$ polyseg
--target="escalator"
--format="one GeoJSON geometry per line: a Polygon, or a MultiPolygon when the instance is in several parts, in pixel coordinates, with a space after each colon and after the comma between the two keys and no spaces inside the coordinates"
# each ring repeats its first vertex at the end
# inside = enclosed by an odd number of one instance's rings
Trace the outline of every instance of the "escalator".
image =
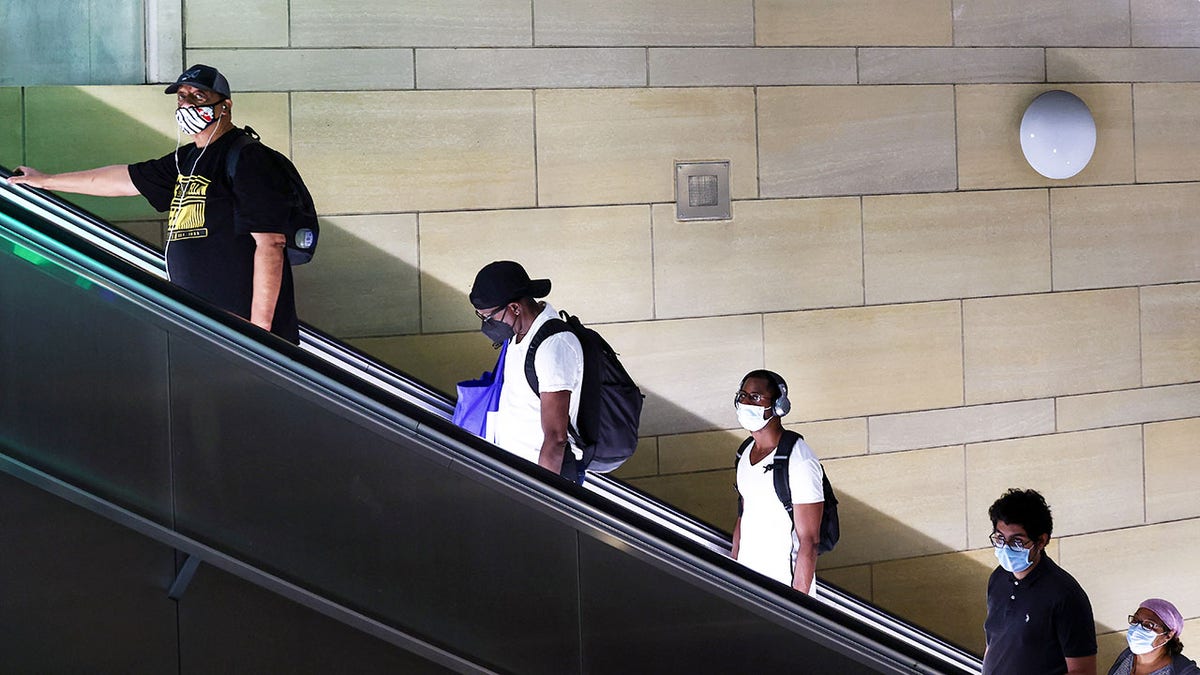
{"type": "Polygon", "coordinates": [[[163,279],[161,256],[62,201],[0,182],[0,547],[0,648],[7,672],[313,672],[724,673],[776,668],[815,673],[978,673],[978,659],[824,583],[821,601],[793,593],[729,560],[726,536],[615,480],[596,475],[583,487],[572,486],[452,426],[443,395],[309,328],[299,348],[209,307],[163,279]]]}

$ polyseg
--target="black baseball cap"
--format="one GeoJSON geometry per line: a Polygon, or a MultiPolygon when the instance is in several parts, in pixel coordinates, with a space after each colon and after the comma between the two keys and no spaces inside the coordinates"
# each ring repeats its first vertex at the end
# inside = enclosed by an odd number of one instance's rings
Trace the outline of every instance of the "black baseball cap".
{"type": "Polygon", "coordinates": [[[231,98],[231,92],[227,79],[216,68],[201,64],[196,64],[181,73],[176,82],[168,86],[164,92],[168,94],[175,93],[181,85],[188,85],[217,93],[226,98],[231,98]]]}
{"type": "Polygon", "coordinates": [[[517,299],[529,297],[538,298],[548,295],[552,285],[549,279],[531,279],[524,268],[518,263],[511,261],[495,261],[482,268],[477,274],[468,298],[476,309],[484,309],[498,307],[517,299]]]}

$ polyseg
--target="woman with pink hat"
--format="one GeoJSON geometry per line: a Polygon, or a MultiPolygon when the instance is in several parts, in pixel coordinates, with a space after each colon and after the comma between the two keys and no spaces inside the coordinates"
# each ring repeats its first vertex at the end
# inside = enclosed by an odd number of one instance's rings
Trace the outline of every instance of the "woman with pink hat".
{"type": "Polygon", "coordinates": [[[1200,667],[1182,654],[1183,645],[1179,637],[1184,628],[1183,617],[1173,604],[1163,599],[1152,598],[1142,602],[1135,613],[1128,617],[1129,623],[1127,634],[1128,647],[1122,651],[1110,669],[1107,675],[1200,675],[1200,667]]]}

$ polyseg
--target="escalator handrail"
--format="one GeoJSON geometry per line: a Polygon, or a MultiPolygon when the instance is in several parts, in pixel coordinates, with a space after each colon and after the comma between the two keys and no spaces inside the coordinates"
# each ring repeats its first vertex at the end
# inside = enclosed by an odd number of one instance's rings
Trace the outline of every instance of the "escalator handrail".
{"type": "MultiPolygon", "coordinates": [[[[4,180],[13,173],[0,164],[0,191],[11,201],[20,201],[24,207],[42,216],[71,226],[72,232],[94,246],[143,270],[165,280],[167,276],[165,257],[161,251],[112,226],[100,217],[45,190],[8,185],[4,180]]],[[[427,409],[444,411],[447,418],[452,408],[444,396],[428,385],[409,375],[396,373],[365,354],[306,324],[300,324],[302,348],[314,353],[326,355],[326,360],[346,371],[367,375],[373,382],[411,402],[420,404],[427,409]]]]}
{"type": "MultiPolygon", "coordinates": [[[[314,329],[305,325],[302,329],[303,348],[325,362],[330,362],[343,373],[351,373],[409,403],[419,402],[424,410],[446,420],[451,409],[449,401],[433,388],[406,377],[314,329]]],[[[729,547],[727,535],[678,511],[654,498],[624,484],[604,476],[592,476],[588,482],[590,490],[638,513],[639,518],[684,531],[708,551],[727,554],[729,547]]],[[[889,634],[901,636],[922,649],[969,672],[978,672],[978,658],[840,590],[822,583],[825,599],[857,620],[889,634]]],[[[126,258],[110,249],[114,248],[137,259],[136,266],[165,278],[161,254],[109,226],[100,219],[50,194],[19,188],[24,197],[37,197],[31,201],[44,211],[57,212],[60,217],[77,226],[84,225],[84,239],[118,257],[126,258]]],[[[8,172],[0,167],[0,179],[8,172]]],[[[18,190],[5,185],[8,190],[18,190]]]]}
{"type": "Polygon", "coordinates": [[[461,470],[507,490],[510,496],[560,520],[584,534],[601,540],[621,541],[623,551],[672,574],[688,577],[729,602],[780,626],[789,628],[817,643],[886,672],[907,673],[944,672],[947,664],[899,639],[852,617],[840,616],[806,596],[790,598],[771,591],[756,574],[678,534],[621,509],[466,432],[438,416],[418,408],[405,416],[406,403],[356,381],[289,343],[209,306],[165,281],[137,269],[112,268],[102,252],[50,223],[31,218],[19,221],[0,210],[0,219],[10,222],[6,238],[69,271],[80,274],[146,310],[174,321],[178,326],[223,347],[229,354],[245,356],[308,392],[359,416],[378,433],[395,434],[417,441],[461,470]]]}

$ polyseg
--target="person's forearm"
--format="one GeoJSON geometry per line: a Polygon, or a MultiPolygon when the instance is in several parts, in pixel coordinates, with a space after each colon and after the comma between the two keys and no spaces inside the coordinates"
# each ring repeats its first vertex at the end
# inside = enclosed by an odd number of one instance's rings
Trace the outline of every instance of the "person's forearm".
{"type": "Polygon", "coordinates": [[[1065,658],[1067,669],[1067,675],[1097,675],[1097,670],[1096,655],[1077,658],[1065,658]]]}
{"type": "Polygon", "coordinates": [[[740,524],[741,518],[739,516],[735,523],[732,537],[731,556],[735,561],[738,557],[740,547],[740,524]]]}
{"type": "Polygon", "coordinates": [[[800,538],[793,575],[793,588],[805,593],[810,593],[812,581],[815,577],[815,573],[818,550],[818,540],[811,538],[800,538]]]}
{"type": "Polygon", "coordinates": [[[543,441],[539,453],[538,465],[555,473],[561,473],[567,447],[569,420],[570,391],[557,391],[540,393],[541,411],[541,423],[543,434],[543,441]]]}
{"type": "Polygon", "coordinates": [[[128,166],[122,164],[102,167],[81,171],[52,174],[41,173],[28,167],[19,167],[26,175],[12,176],[8,181],[13,184],[71,193],[110,197],[121,196],[135,196],[139,193],[130,176],[128,166]]]}
{"type": "Polygon", "coordinates": [[[257,241],[254,258],[252,301],[250,321],[266,330],[271,330],[282,282],[285,253],[285,245],[282,240],[277,243],[257,241]]]}
{"type": "Polygon", "coordinates": [[[540,451],[538,464],[543,467],[555,473],[561,473],[566,450],[566,442],[565,435],[561,442],[556,442],[550,439],[545,440],[540,451]]]}
{"type": "Polygon", "coordinates": [[[810,592],[815,573],[819,544],[820,528],[823,510],[823,501],[806,504],[793,504],[793,522],[798,544],[793,574],[793,588],[806,593],[810,592]]]}

